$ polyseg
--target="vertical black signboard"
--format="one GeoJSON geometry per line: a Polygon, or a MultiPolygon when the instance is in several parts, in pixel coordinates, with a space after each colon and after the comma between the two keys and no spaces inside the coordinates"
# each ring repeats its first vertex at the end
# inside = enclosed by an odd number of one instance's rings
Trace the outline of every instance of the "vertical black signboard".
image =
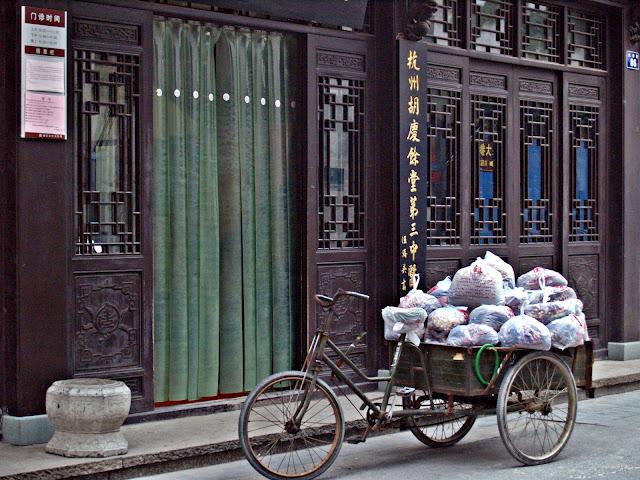
{"type": "Polygon", "coordinates": [[[399,143],[400,181],[399,192],[400,198],[399,225],[400,257],[399,261],[400,277],[400,292],[404,295],[411,287],[414,273],[421,274],[425,266],[425,241],[423,237],[425,232],[426,198],[428,176],[427,167],[429,158],[427,150],[427,120],[426,75],[427,59],[426,44],[399,39],[399,143]]]}

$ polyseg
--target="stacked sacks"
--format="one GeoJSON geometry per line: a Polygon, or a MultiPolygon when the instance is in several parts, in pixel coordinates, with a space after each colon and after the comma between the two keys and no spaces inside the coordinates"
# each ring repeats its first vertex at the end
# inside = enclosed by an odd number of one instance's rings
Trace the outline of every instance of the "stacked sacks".
{"type": "Polygon", "coordinates": [[[401,309],[382,311],[385,318],[385,338],[396,341],[402,333],[412,332],[412,341],[424,331],[424,340],[465,347],[499,343],[503,346],[547,350],[553,346],[557,348],[567,348],[581,345],[588,337],[582,303],[562,275],[553,270],[537,267],[515,279],[513,268],[499,257],[488,251],[483,258],[478,258],[469,266],[458,270],[452,279],[447,276],[426,293],[416,288],[420,277],[415,277],[413,288],[400,302],[401,309]],[[427,315],[426,329],[419,319],[427,315]]]}

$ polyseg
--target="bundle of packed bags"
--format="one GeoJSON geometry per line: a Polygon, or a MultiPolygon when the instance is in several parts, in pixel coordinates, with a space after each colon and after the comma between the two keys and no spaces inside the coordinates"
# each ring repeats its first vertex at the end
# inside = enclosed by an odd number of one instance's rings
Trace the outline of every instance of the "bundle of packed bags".
{"type": "Polygon", "coordinates": [[[414,276],[412,288],[401,300],[398,307],[386,307],[382,311],[385,327],[385,340],[398,340],[404,332],[406,339],[417,345],[422,341],[467,347],[487,344],[541,350],[548,350],[552,347],[564,349],[581,345],[589,339],[582,303],[562,275],[553,270],[537,267],[516,279],[513,268],[498,256],[488,251],[483,258],[478,258],[470,265],[457,271],[453,278],[447,277],[425,293],[419,289],[419,275],[414,276]]]}

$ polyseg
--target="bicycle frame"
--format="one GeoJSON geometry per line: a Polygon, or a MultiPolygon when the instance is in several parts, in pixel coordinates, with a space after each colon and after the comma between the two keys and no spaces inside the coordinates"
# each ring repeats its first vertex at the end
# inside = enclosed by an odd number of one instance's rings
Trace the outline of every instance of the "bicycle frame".
{"type": "MultiPolygon", "coordinates": [[[[314,389],[323,364],[325,364],[337,378],[348,386],[350,390],[366,404],[372,412],[378,427],[392,418],[403,418],[426,414],[424,410],[414,409],[404,409],[393,412],[387,412],[399,360],[405,348],[414,348],[418,351],[421,362],[422,371],[425,377],[425,384],[430,386],[426,363],[422,352],[412,344],[406,342],[404,333],[400,338],[396,347],[388,376],[368,376],[330,339],[328,333],[323,329],[318,329],[313,339],[303,366],[304,375],[310,374],[312,379],[307,389],[314,389]],[[337,357],[349,366],[356,375],[366,382],[387,382],[381,405],[376,405],[351,379],[346,376],[338,365],[330,359],[325,351],[328,347],[337,357]]],[[[294,424],[299,425],[307,410],[311,397],[305,393],[306,397],[293,416],[294,424]]],[[[428,393],[431,400],[430,387],[428,393]]]]}

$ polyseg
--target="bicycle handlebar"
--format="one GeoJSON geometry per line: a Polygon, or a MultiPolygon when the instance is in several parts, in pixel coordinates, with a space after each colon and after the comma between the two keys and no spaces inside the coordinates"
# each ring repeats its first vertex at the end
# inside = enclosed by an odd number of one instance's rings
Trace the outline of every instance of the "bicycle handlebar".
{"type": "Polygon", "coordinates": [[[333,297],[325,296],[327,295],[317,294],[315,295],[315,299],[317,303],[324,307],[330,307],[335,304],[338,298],[342,296],[351,296],[365,300],[370,299],[369,295],[357,292],[351,291],[347,291],[340,289],[337,290],[333,297]]]}

